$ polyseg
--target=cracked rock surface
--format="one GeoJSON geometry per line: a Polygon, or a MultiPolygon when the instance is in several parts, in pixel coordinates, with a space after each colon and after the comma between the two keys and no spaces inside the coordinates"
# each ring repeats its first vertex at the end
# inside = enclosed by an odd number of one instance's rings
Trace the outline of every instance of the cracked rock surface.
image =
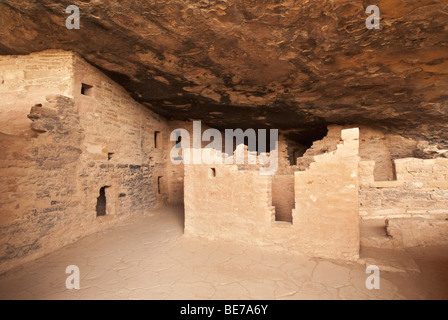
{"type": "Polygon", "coordinates": [[[367,278],[365,266],[360,264],[311,258],[231,243],[213,242],[183,237],[182,210],[175,208],[164,208],[128,225],[114,228],[102,233],[89,236],[48,256],[20,267],[0,276],[0,299],[219,299],[421,299],[448,299],[446,267],[448,259],[446,247],[412,249],[410,253],[421,268],[421,273],[399,273],[381,272],[381,290],[367,290],[365,283],[367,278]],[[67,290],[65,284],[68,275],[64,272],[69,265],[76,265],[80,268],[81,290],[67,290]]]}
{"type": "Polygon", "coordinates": [[[364,11],[371,2],[363,0],[168,0],[146,1],[128,0],[96,1],[64,0],[60,1],[40,0],[21,1],[1,0],[0,5],[0,54],[23,54],[53,48],[72,50],[80,54],[126,88],[136,99],[155,111],[174,119],[200,119],[214,127],[273,127],[277,129],[305,129],[330,123],[375,125],[394,132],[439,144],[441,149],[448,147],[448,133],[443,129],[448,119],[448,3],[444,0],[376,0],[381,12],[381,30],[368,30],[364,24],[368,16],[364,11]],[[75,4],[81,9],[81,30],[67,30],[65,7],[75,4]]]}

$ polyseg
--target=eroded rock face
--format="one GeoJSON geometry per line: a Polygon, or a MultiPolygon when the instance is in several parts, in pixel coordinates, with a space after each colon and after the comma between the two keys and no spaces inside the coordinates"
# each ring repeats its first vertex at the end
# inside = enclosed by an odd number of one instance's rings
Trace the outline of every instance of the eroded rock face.
{"type": "Polygon", "coordinates": [[[443,129],[448,119],[448,9],[447,0],[383,0],[375,2],[354,0],[281,1],[273,0],[177,0],[137,1],[131,0],[33,1],[1,0],[0,5],[0,54],[21,54],[52,48],[61,48],[78,52],[121,84],[139,101],[169,118],[184,119],[200,119],[214,127],[274,127],[280,129],[326,127],[326,123],[376,125],[404,135],[431,141],[441,147],[448,145],[448,131],[443,129]],[[367,30],[365,8],[371,4],[378,4],[382,15],[381,30],[367,30]],[[67,30],[65,7],[75,3],[81,10],[81,30],[67,30]]]}

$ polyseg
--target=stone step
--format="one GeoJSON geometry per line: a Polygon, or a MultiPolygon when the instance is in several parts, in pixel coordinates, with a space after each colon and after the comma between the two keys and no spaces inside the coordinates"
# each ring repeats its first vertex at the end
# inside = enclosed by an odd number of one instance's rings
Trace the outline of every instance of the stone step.
{"type": "Polygon", "coordinates": [[[420,269],[415,261],[411,256],[405,249],[387,249],[381,248],[361,247],[360,258],[358,262],[366,266],[377,266],[381,271],[406,273],[411,272],[420,272],[420,269]]]}
{"type": "Polygon", "coordinates": [[[384,219],[374,219],[372,220],[361,220],[360,225],[361,247],[380,248],[387,249],[402,248],[401,244],[398,240],[388,237],[386,231],[386,224],[384,219]]]}

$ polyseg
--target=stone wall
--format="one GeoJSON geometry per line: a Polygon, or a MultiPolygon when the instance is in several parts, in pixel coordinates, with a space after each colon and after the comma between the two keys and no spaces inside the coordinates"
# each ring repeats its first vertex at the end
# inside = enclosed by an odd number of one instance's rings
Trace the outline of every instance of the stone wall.
{"type": "Polygon", "coordinates": [[[398,135],[391,134],[387,134],[378,129],[362,126],[360,129],[360,156],[363,161],[375,161],[374,176],[375,181],[391,181],[396,180],[396,175],[394,161],[400,159],[414,157],[417,146],[417,142],[398,135]]]}
{"type": "Polygon", "coordinates": [[[357,259],[359,254],[358,180],[358,164],[359,130],[343,130],[342,135],[342,143],[334,146],[334,150],[315,157],[308,171],[295,173],[295,209],[292,213],[292,223],[275,221],[275,209],[273,205],[273,180],[278,177],[260,175],[259,170],[239,170],[237,165],[185,165],[185,234],[212,239],[222,239],[256,244],[296,252],[303,252],[310,255],[353,260],[357,259]]]}
{"type": "Polygon", "coordinates": [[[58,94],[72,97],[72,91],[73,55],[69,52],[58,50],[50,50],[25,56],[0,56],[0,132],[10,134],[24,136],[35,136],[29,127],[29,121],[26,117],[30,110],[31,104],[45,101],[45,97],[50,94],[58,94]]]}
{"type": "MultiPolygon", "coordinates": [[[[168,178],[167,165],[169,146],[169,133],[168,126],[165,120],[133,100],[126,91],[79,57],[75,55],[74,62],[74,96],[79,109],[81,124],[85,131],[85,136],[81,160],[84,164],[83,173],[83,191],[88,195],[86,199],[88,208],[94,208],[100,189],[105,186],[110,186],[114,194],[115,206],[121,214],[140,213],[159,204],[165,204],[168,200],[168,178]],[[87,95],[81,93],[83,84],[91,87],[87,95]],[[156,138],[158,142],[156,148],[156,138]]],[[[91,210],[91,216],[96,213],[91,210]]]]}
{"type": "Polygon", "coordinates": [[[84,132],[80,125],[79,117],[73,100],[59,96],[50,97],[48,103],[34,107],[32,112],[36,125],[41,131],[45,128],[49,131],[36,139],[0,134],[0,273],[14,266],[52,251],[76,239],[90,229],[88,225],[83,225],[85,215],[79,195],[78,174],[80,168],[81,148],[84,132]]]}
{"type": "MultiPolygon", "coordinates": [[[[170,133],[177,128],[186,129],[192,140],[193,122],[169,122],[134,101],[125,90],[74,53],[52,50],[26,56],[0,56],[0,273],[20,264],[55,250],[84,236],[144,213],[153,208],[167,203],[182,204],[185,200],[186,234],[208,238],[232,240],[331,258],[357,259],[359,251],[359,212],[363,218],[429,218],[441,221],[448,217],[448,159],[421,160],[410,158],[416,147],[416,142],[398,136],[388,135],[371,128],[361,128],[361,140],[357,129],[346,130],[340,126],[330,126],[327,137],[314,143],[297,162],[297,166],[290,166],[292,153],[285,138],[281,136],[278,144],[279,170],[275,176],[261,176],[258,165],[175,165],[170,160],[170,152],[176,143],[170,141],[170,133]],[[105,216],[98,216],[98,198],[106,198],[105,216]]],[[[414,229],[409,219],[402,237],[408,240],[414,229]]],[[[202,124],[201,133],[209,128],[202,124]]],[[[202,149],[209,143],[202,141],[202,149]]],[[[247,158],[247,147],[239,146],[244,149],[247,158]]]]}
{"type": "MultiPolygon", "coordinates": [[[[159,205],[164,205],[168,199],[169,176],[166,165],[168,154],[168,126],[165,120],[134,101],[124,90],[75,54],[60,52],[62,56],[67,55],[68,70],[73,70],[73,74],[69,75],[72,90],[68,96],[50,95],[47,100],[37,96],[28,107],[29,118],[28,125],[34,133],[35,138],[4,134],[0,136],[0,272],[53,251],[90,233],[98,231],[144,213],[159,205]],[[105,216],[97,216],[97,205],[102,189],[107,202],[105,216]],[[31,104],[37,104],[30,113],[31,104]]],[[[17,58],[28,62],[29,56],[13,58],[18,65],[17,58]]],[[[17,101],[21,103],[22,94],[17,92],[17,101]]],[[[65,78],[60,78],[60,84],[64,83],[65,78]]]]}
{"type": "Polygon", "coordinates": [[[395,160],[397,181],[374,181],[374,169],[375,163],[372,161],[364,161],[360,163],[360,215],[364,218],[403,218],[418,217],[444,219],[448,217],[448,159],[443,158],[426,160],[413,158],[395,160]]]}
{"type": "Polygon", "coordinates": [[[393,238],[396,243],[401,247],[407,248],[421,246],[430,246],[448,244],[448,220],[442,219],[405,218],[401,219],[390,219],[386,221],[387,229],[387,233],[389,237],[393,238]]]}
{"type": "Polygon", "coordinates": [[[215,166],[201,165],[185,165],[185,234],[192,235],[213,239],[236,240],[254,244],[259,243],[261,235],[271,220],[271,199],[270,195],[271,177],[260,175],[259,171],[239,170],[236,165],[219,165],[215,166]]]}
{"type": "Polygon", "coordinates": [[[305,240],[303,250],[314,255],[348,259],[358,259],[360,243],[359,226],[358,172],[359,160],[359,129],[351,129],[342,131],[342,138],[343,144],[339,144],[336,151],[323,154],[315,157],[315,162],[311,164],[309,170],[295,173],[295,191],[296,207],[293,213],[294,224],[300,226],[300,234],[305,240]]]}

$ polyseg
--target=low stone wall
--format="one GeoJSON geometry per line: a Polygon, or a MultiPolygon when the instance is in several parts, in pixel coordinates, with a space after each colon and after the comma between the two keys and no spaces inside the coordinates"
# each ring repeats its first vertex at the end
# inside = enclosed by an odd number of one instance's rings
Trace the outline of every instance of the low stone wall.
{"type": "Polygon", "coordinates": [[[304,242],[303,250],[310,254],[334,258],[340,258],[354,260],[358,258],[360,245],[358,202],[358,179],[359,151],[359,129],[342,130],[342,136],[343,144],[338,145],[336,151],[315,157],[315,162],[311,164],[310,169],[304,172],[296,172],[295,187],[296,208],[293,212],[293,221],[300,229],[300,234],[304,242]]]}
{"type": "Polygon", "coordinates": [[[158,204],[157,184],[154,180],[155,166],[137,159],[132,163],[106,159],[105,160],[90,158],[87,162],[83,156],[86,131],[81,125],[78,109],[73,100],[62,96],[50,96],[47,103],[33,107],[29,117],[34,121],[31,127],[39,133],[38,138],[26,138],[0,134],[0,273],[13,267],[51,252],[86,235],[116,224],[125,219],[143,214],[158,204]],[[104,217],[97,217],[97,199],[100,195],[100,187],[107,187],[105,194],[107,206],[104,217]]]}
{"type": "Polygon", "coordinates": [[[396,241],[403,247],[407,248],[412,247],[448,244],[448,220],[434,219],[410,218],[405,218],[403,219],[390,219],[386,221],[387,229],[387,234],[396,241]]]}
{"type": "Polygon", "coordinates": [[[256,244],[260,242],[261,235],[265,233],[266,228],[271,222],[271,176],[261,176],[258,171],[238,170],[237,165],[220,165],[216,166],[200,165],[185,165],[185,233],[210,239],[236,240],[248,243],[256,244]]]}
{"type": "Polygon", "coordinates": [[[360,216],[367,219],[388,218],[400,218],[421,217],[433,219],[441,219],[448,218],[448,159],[443,158],[426,160],[411,158],[395,160],[395,164],[397,179],[396,181],[386,181],[382,182],[374,181],[373,174],[375,163],[371,161],[364,161],[360,163],[360,216]]]}
{"type": "Polygon", "coordinates": [[[79,119],[73,100],[61,97],[55,97],[43,106],[34,107],[32,114],[35,121],[35,127],[49,131],[36,139],[31,139],[1,134],[0,139],[0,273],[20,263],[40,256],[68,243],[68,239],[77,238],[83,231],[81,224],[83,212],[79,209],[81,202],[78,197],[78,167],[80,163],[82,141],[84,133],[80,126],[79,119]]]}
{"type": "Polygon", "coordinates": [[[306,172],[295,172],[295,208],[292,223],[275,221],[275,208],[273,207],[272,184],[274,177],[260,175],[258,170],[239,170],[235,165],[185,165],[185,234],[212,239],[221,239],[256,244],[294,252],[300,252],[315,256],[356,260],[359,256],[358,179],[358,168],[359,130],[342,130],[342,143],[336,146],[333,151],[315,157],[315,161],[306,172]]]}

